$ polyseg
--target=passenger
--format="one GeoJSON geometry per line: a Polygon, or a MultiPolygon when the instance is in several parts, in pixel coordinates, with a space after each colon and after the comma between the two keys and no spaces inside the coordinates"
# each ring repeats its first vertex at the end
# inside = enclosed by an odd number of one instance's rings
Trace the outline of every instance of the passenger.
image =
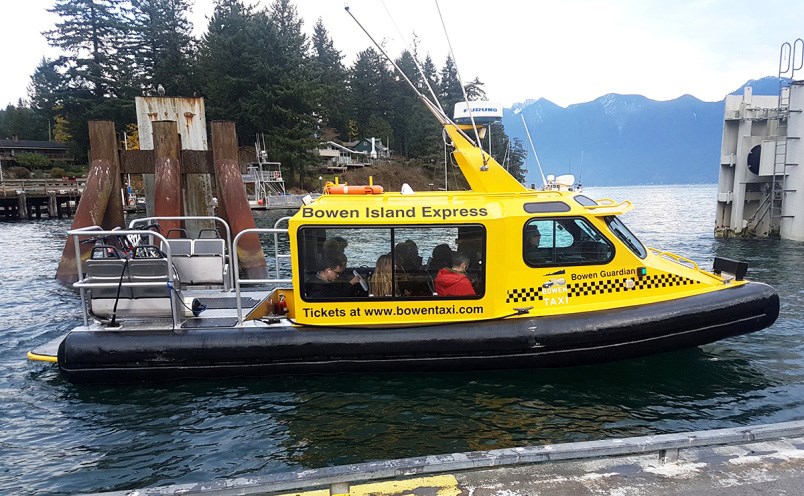
{"type": "Polygon", "coordinates": [[[547,258],[544,252],[539,248],[541,236],[539,229],[536,225],[527,225],[525,232],[524,248],[526,261],[533,264],[546,262],[547,258]]]}
{"type": "Polygon", "coordinates": [[[457,251],[452,257],[451,268],[442,268],[438,273],[435,279],[435,289],[438,296],[474,296],[476,293],[471,282],[467,276],[466,271],[469,264],[469,257],[457,251]]]}
{"type": "Polygon", "coordinates": [[[395,248],[395,254],[400,261],[401,267],[405,272],[412,273],[421,270],[422,264],[422,260],[420,256],[417,244],[409,239],[404,242],[397,244],[395,248]]]}
{"type": "Polygon", "coordinates": [[[360,278],[356,275],[346,282],[338,282],[339,278],[346,268],[347,263],[347,259],[345,255],[330,254],[325,256],[322,262],[322,269],[317,272],[312,280],[308,281],[305,290],[305,294],[310,298],[336,298],[357,295],[359,286],[360,278]]]}
{"type": "Polygon", "coordinates": [[[335,236],[325,240],[322,246],[322,259],[330,255],[345,254],[345,250],[348,245],[348,241],[344,238],[340,236],[335,236]]]}
{"type": "Polygon", "coordinates": [[[431,276],[427,273],[422,264],[422,260],[416,243],[409,239],[402,243],[397,244],[395,248],[395,252],[398,258],[399,268],[397,280],[398,288],[403,296],[432,296],[433,292],[433,284],[431,276]]]}
{"type": "Polygon", "coordinates": [[[392,283],[393,279],[392,272],[396,264],[392,263],[392,255],[389,253],[380,256],[376,263],[376,267],[370,279],[370,285],[371,295],[378,297],[383,297],[392,296],[399,294],[398,285],[392,283]]]}
{"type": "Polygon", "coordinates": [[[442,268],[450,267],[453,252],[449,245],[445,244],[440,244],[433,249],[432,256],[428,264],[427,271],[433,274],[437,274],[442,268]]]}

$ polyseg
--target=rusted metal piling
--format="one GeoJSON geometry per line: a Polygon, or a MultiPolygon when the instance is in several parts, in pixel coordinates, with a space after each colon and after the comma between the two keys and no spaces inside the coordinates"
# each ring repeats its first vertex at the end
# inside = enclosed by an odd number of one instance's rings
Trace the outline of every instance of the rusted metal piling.
{"type": "MultiPolygon", "coordinates": [[[[176,122],[172,121],[152,121],[155,165],[154,200],[154,214],[158,217],[173,217],[182,215],[182,191],[180,151],[179,138],[176,122]]],[[[179,221],[171,220],[160,221],[162,232],[166,235],[172,229],[178,229],[183,227],[179,221]]]]}
{"type": "MultiPolygon", "coordinates": [[[[88,175],[84,192],[75,213],[71,228],[75,229],[95,225],[99,225],[105,229],[111,229],[123,223],[122,203],[110,199],[115,198],[120,185],[120,171],[114,123],[110,121],[89,121],[91,166],[88,175]],[[118,185],[118,190],[113,188],[118,185]]],[[[57,271],[56,278],[64,284],[77,281],[77,268],[75,264],[75,251],[72,239],[67,239],[57,271]]],[[[81,260],[87,259],[92,247],[87,245],[81,248],[81,260]]]]}
{"type": "MultiPolygon", "coordinates": [[[[256,227],[254,219],[246,195],[239,166],[237,140],[234,122],[212,121],[212,150],[214,167],[218,189],[219,210],[222,216],[230,225],[233,237],[244,230],[256,227]]],[[[241,266],[245,271],[248,278],[267,278],[265,258],[257,233],[244,235],[239,244],[237,255],[241,266]]]]}
{"type": "MultiPolygon", "coordinates": [[[[91,157],[91,166],[83,193],[72,224],[72,229],[99,225],[107,230],[124,225],[123,204],[117,199],[122,187],[121,173],[155,174],[153,188],[148,190],[149,203],[153,205],[153,215],[157,217],[172,217],[184,215],[208,215],[213,208],[210,201],[203,205],[203,199],[209,192],[207,175],[215,173],[219,202],[219,215],[229,223],[233,237],[243,230],[256,227],[246,196],[238,161],[238,149],[234,122],[212,122],[213,150],[183,150],[177,122],[173,120],[157,120],[158,115],[153,113],[153,120],[148,122],[154,149],[118,151],[114,123],[107,121],[93,121],[89,122],[91,157]],[[195,176],[187,181],[189,194],[193,199],[189,208],[185,203],[184,193],[185,181],[190,176],[195,176]]],[[[238,249],[239,264],[249,278],[267,278],[266,263],[259,237],[253,234],[243,238],[238,249]]],[[[67,239],[56,277],[65,284],[78,279],[73,240],[67,239]]],[[[163,220],[159,223],[164,235],[171,229],[188,228],[178,221],[163,220]]],[[[86,245],[81,248],[81,260],[88,258],[92,246],[86,245]]],[[[183,116],[196,127],[195,114],[189,115],[183,116]]],[[[191,135],[204,134],[203,127],[191,135]]],[[[48,209],[58,209],[51,200],[48,209]]],[[[205,137],[202,144],[206,148],[205,137]]]]}

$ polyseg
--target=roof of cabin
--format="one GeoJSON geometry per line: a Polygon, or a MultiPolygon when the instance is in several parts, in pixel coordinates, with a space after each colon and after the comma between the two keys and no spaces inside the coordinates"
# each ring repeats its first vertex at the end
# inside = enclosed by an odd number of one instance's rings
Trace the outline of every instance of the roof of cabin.
{"type": "Polygon", "coordinates": [[[0,148],[13,149],[43,149],[66,150],[67,146],[65,144],[53,141],[22,140],[0,139],[0,148]]]}

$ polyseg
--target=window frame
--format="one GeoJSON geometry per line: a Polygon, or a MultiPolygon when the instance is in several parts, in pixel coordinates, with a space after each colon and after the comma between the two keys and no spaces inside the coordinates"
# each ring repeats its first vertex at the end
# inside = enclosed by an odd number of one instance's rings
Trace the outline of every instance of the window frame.
{"type": "Polygon", "coordinates": [[[644,260],[648,254],[648,249],[642,242],[627,226],[618,216],[615,215],[605,216],[604,221],[609,231],[635,255],[639,258],[644,260]],[[612,221],[616,221],[622,227],[621,231],[618,227],[617,231],[611,227],[612,221]],[[631,240],[631,239],[637,243],[635,245],[631,240]],[[623,233],[622,237],[619,233],[623,233]]]}
{"type": "MultiPolygon", "coordinates": [[[[299,292],[301,300],[307,303],[321,303],[354,302],[358,301],[371,302],[414,301],[422,302],[431,301],[480,300],[486,295],[487,277],[487,254],[488,236],[487,227],[481,223],[422,224],[367,225],[343,224],[334,225],[306,224],[299,226],[296,231],[297,264],[294,268],[298,270],[300,287],[299,292]],[[305,259],[302,255],[305,237],[302,233],[305,229],[346,230],[350,229],[373,230],[383,230],[390,231],[390,254],[395,255],[397,242],[394,230],[401,229],[429,229],[452,228],[459,229],[463,227],[480,228],[481,236],[481,258],[479,278],[483,283],[478,294],[466,296],[439,296],[435,295],[413,296],[353,296],[334,298],[308,298],[305,294],[304,287],[306,283],[305,274],[306,274],[305,259]]],[[[392,284],[396,285],[396,270],[392,270],[392,284]]]]}
{"type": "MultiPolygon", "coordinates": [[[[612,262],[616,256],[616,245],[605,234],[583,216],[544,216],[542,217],[532,217],[526,220],[522,227],[521,248],[521,254],[523,262],[529,267],[534,268],[547,268],[602,265],[606,265],[612,262]],[[570,221],[582,221],[587,227],[601,238],[610,247],[610,255],[606,260],[569,262],[565,261],[556,261],[555,225],[561,220],[570,221]],[[552,252],[552,261],[545,263],[531,263],[526,256],[527,252],[526,247],[526,234],[528,226],[532,223],[538,221],[552,221],[553,225],[553,244],[551,248],[552,252]]],[[[583,229],[579,225],[577,229],[583,229]]]]}

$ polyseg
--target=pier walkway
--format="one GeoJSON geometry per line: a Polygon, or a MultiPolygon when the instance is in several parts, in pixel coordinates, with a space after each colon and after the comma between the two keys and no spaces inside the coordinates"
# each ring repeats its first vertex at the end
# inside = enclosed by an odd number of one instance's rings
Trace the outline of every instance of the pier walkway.
{"type": "Polygon", "coordinates": [[[0,219],[10,220],[40,218],[44,214],[51,218],[70,217],[75,210],[85,187],[85,178],[75,179],[61,178],[63,179],[44,179],[4,180],[0,182],[0,219]]]}
{"type": "Polygon", "coordinates": [[[671,495],[737,496],[762,494],[775,495],[804,493],[804,420],[758,426],[563,444],[526,447],[390,460],[270,475],[106,493],[117,496],[130,495],[147,496],[175,494],[227,495],[268,494],[316,496],[341,495],[498,496],[671,495]]]}

